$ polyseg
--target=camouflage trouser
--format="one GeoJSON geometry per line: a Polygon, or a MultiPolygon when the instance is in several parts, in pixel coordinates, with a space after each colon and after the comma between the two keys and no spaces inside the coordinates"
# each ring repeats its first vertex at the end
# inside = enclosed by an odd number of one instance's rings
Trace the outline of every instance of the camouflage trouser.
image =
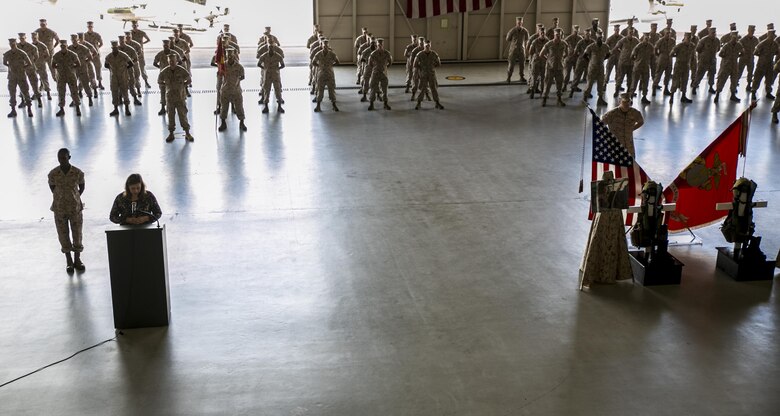
{"type": "Polygon", "coordinates": [[[780,112],[780,94],[777,94],[772,107],[771,110],[771,112],[776,114],[776,113],[780,112]]]}
{"type": "Polygon", "coordinates": [[[218,73],[216,79],[216,98],[217,106],[220,106],[222,101],[221,99],[221,95],[222,85],[224,80],[224,76],[218,73]]]}
{"type": "Polygon", "coordinates": [[[326,88],[327,88],[330,101],[336,103],[335,84],[335,78],[333,72],[324,71],[320,70],[317,80],[317,87],[316,102],[320,103],[324,97],[324,93],[326,88]]]}
{"type": "Polygon", "coordinates": [[[664,77],[663,83],[664,87],[668,87],[672,70],[672,60],[667,58],[662,59],[658,59],[656,71],[653,79],[654,85],[660,85],[661,77],[664,77]]]}
{"type": "Polygon", "coordinates": [[[76,75],[78,79],[79,83],[79,90],[83,89],[86,96],[91,98],[92,94],[92,89],[91,80],[89,75],[89,71],[86,68],[86,66],[83,66],[76,70],[76,75]]]}
{"type": "Polygon", "coordinates": [[[584,59],[578,59],[574,70],[574,74],[571,83],[572,90],[580,83],[582,79],[588,65],[588,61],[584,59]]]}
{"type": "MultiPolygon", "coordinates": [[[[242,122],[245,118],[245,115],[243,103],[243,95],[240,90],[236,91],[226,90],[222,92],[220,100],[220,115],[221,119],[226,119],[228,115],[228,108],[232,105],[238,119],[242,122]]],[[[182,126],[186,123],[182,122],[182,126]]]]}
{"type": "Polygon", "coordinates": [[[529,93],[533,92],[538,89],[539,90],[543,89],[544,84],[545,66],[545,62],[538,58],[531,60],[531,80],[529,83],[529,93]]]}
{"type": "Polygon", "coordinates": [[[698,58],[695,53],[691,56],[690,63],[690,78],[695,78],[695,74],[697,73],[698,69],[698,58]]]}
{"type": "Polygon", "coordinates": [[[410,59],[407,59],[406,65],[405,70],[406,68],[406,74],[405,85],[407,88],[411,87],[412,79],[413,68],[412,67],[412,63],[410,59]]]}
{"type": "Polygon", "coordinates": [[[94,58],[93,56],[93,63],[95,74],[97,81],[103,82],[102,81],[102,62],[101,57],[99,52],[94,58]]]}
{"type": "Polygon", "coordinates": [[[28,67],[25,71],[27,78],[33,94],[31,99],[36,99],[40,97],[39,87],[38,82],[39,84],[38,76],[35,68],[33,67],[28,67]]]}
{"type": "Polygon", "coordinates": [[[635,93],[638,86],[641,91],[643,95],[647,95],[648,91],[650,75],[650,67],[646,65],[643,65],[633,69],[632,74],[631,84],[629,90],[631,94],[635,93]]]}
{"type": "Polygon", "coordinates": [[[572,72],[576,66],[578,58],[576,55],[570,55],[565,59],[564,74],[564,84],[568,83],[571,79],[572,72]]]}
{"type": "Polygon", "coordinates": [[[270,100],[270,96],[271,88],[273,87],[277,103],[281,103],[282,99],[282,87],[280,74],[276,74],[266,75],[263,84],[263,98],[264,104],[268,104],[270,100]]]}
{"type": "Polygon", "coordinates": [[[79,253],[83,252],[82,235],[82,231],[83,219],[82,210],[75,213],[59,212],[54,212],[54,219],[59,241],[61,246],[62,253],[74,252],[79,253]]]}
{"type": "Polygon", "coordinates": [[[134,85],[136,89],[140,89],[141,83],[140,83],[142,71],[141,73],[141,67],[139,61],[136,61],[133,68],[133,73],[134,85]]]}
{"type": "Polygon", "coordinates": [[[387,75],[381,73],[373,73],[370,78],[370,94],[369,101],[374,102],[378,92],[382,98],[386,103],[387,97],[388,80],[387,75]]]}
{"type": "MultiPolygon", "coordinates": [[[[125,74],[124,78],[111,73],[110,80],[110,87],[112,99],[112,104],[117,107],[123,104],[128,105],[130,101],[129,98],[129,81],[126,74],[125,74]]],[[[161,88],[162,100],[165,96],[164,92],[161,88]]]]}
{"type": "Polygon", "coordinates": [[[616,70],[615,88],[617,92],[622,85],[624,78],[626,78],[626,86],[627,88],[631,86],[633,79],[633,65],[629,63],[630,64],[621,64],[617,65],[616,70]]]}
{"type": "Polygon", "coordinates": [[[679,89],[684,96],[687,92],[688,84],[689,80],[690,68],[681,65],[679,66],[675,66],[672,76],[671,92],[674,93],[679,89]]]}
{"type": "MultiPolygon", "coordinates": [[[[138,67],[139,68],[141,77],[143,78],[145,82],[148,82],[148,76],[146,72],[145,66],[145,60],[144,53],[143,51],[139,54],[139,58],[138,67]]],[[[185,62],[185,67],[187,67],[187,65],[185,62]]]]}
{"type": "Polygon", "coordinates": [[[365,95],[369,94],[369,90],[371,86],[371,73],[365,73],[365,71],[364,70],[360,83],[362,92],[365,95]]]}
{"type": "Polygon", "coordinates": [[[725,85],[727,80],[730,80],[730,91],[732,94],[736,93],[737,88],[738,76],[738,67],[732,67],[730,68],[721,66],[717,76],[717,80],[716,91],[721,92],[725,85]]]}
{"type": "Polygon", "coordinates": [[[609,80],[611,77],[612,70],[615,69],[617,75],[618,56],[617,55],[613,55],[607,59],[606,68],[605,82],[609,82],[609,80]]]}
{"type": "Polygon", "coordinates": [[[419,87],[420,93],[417,99],[418,104],[422,102],[424,96],[426,91],[429,90],[431,91],[431,95],[434,101],[438,103],[439,99],[437,88],[438,86],[437,81],[435,75],[419,75],[419,87]]]}
{"type": "Polygon", "coordinates": [[[698,88],[700,84],[704,77],[705,73],[708,75],[708,83],[711,87],[715,84],[716,68],[716,61],[717,60],[713,59],[708,61],[703,62],[699,62],[699,64],[696,73],[696,77],[693,83],[694,88],[698,88]]]}
{"type": "Polygon", "coordinates": [[[766,82],[765,89],[767,93],[771,93],[772,89],[773,70],[771,65],[762,65],[760,66],[756,66],[753,76],[752,93],[755,94],[758,90],[763,79],[766,82]]]}
{"type": "Polygon", "coordinates": [[[659,68],[657,66],[658,58],[654,53],[652,56],[651,54],[650,69],[650,79],[654,81],[656,78],[658,71],[659,68]]]}
{"type": "Polygon", "coordinates": [[[42,62],[36,63],[36,70],[40,84],[39,90],[47,91],[47,92],[51,90],[49,82],[48,68],[46,62],[44,61],[42,62]]]}
{"type": "Polygon", "coordinates": [[[59,75],[57,81],[57,87],[59,103],[59,107],[64,107],[66,99],[66,88],[70,89],[71,98],[75,105],[80,105],[80,99],[78,93],[78,89],[77,76],[75,72],[66,73],[63,71],[59,71],[59,75]]]}
{"type": "MultiPolygon", "coordinates": [[[[134,65],[127,69],[126,86],[129,92],[132,97],[137,98],[138,96],[136,89],[136,71],[135,69],[136,65],[134,65]]],[[[140,87],[140,84],[137,85],[140,87]]]]}
{"type": "Polygon", "coordinates": [[[508,64],[507,73],[507,77],[510,78],[513,74],[516,63],[519,66],[518,71],[521,79],[525,79],[524,73],[525,59],[525,55],[523,47],[515,47],[517,48],[510,49],[507,60],[508,64]]]}
{"type": "Polygon", "coordinates": [[[595,83],[597,92],[598,97],[603,98],[606,88],[606,84],[605,77],[603,69],[601,70],[589,71],[587,77],[587,85],[584,92],[585,96],[590,95],[592,88],[595,83]]]}
{"type": "Polygon", "coordinates": [[[172,133],[175,129],[175,120],[177,113],[178,115],[180,124],[185,131],[189,131],[190,127],[187,117],[188,110],[186,106],[186,101],[183,92],[176,92],[166,91],[166,98],[168,129],[172,133]]]}
{"type": "Polygon", "coordinates": [[[738,79],[742,77],[743,72],[747,67],[747,77],[746,79],[748,88],[752,85],[752,81],[754,72],[754,67],[755,63],[754,54],[749,56],[743,56],[739,58],[738,65],[738,79]]]}
{"type": "Polygon", "coordinates": [[[556,70],[548,68],[545,74],[545,86],[543,98],[548,98],[550,93],[553,82],[556,84],[556,89],[557,97],[561,98],[563,90],[564,81],[564,77],[563,70],[556,70]]]}
{"type": "Polygon", "coordinates": [[[8,86],[10,97],[10,106],[15,108],[17,101],[17,87],[22,95],[22,102],[26,105],[30,105],[29,86],[25,75],[19,76],[14,77],[8,77],[8,86]]]}

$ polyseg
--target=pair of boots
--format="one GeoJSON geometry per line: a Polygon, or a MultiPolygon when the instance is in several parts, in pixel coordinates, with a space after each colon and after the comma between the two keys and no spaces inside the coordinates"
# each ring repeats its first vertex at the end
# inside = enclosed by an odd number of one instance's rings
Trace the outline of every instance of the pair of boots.
{"type": "MultiPolygon", "coordinates": [[[[738,103],[742,101],[740,99],[736,97],[736,95],[732,92],[730,99],[732,101],[738,103]]],[[[713,100],[713,103],[718,103],[720,94],[719,90],[718,93],[717,91],[713,100]]]]}
{"type": "MultiPolygon", "coordinates": [[[[169,130],[169,134],[166,138],[165,141],[169,143],[174,141],[175,137],[174,136],[174,132],[171,130],[169,130]]],[[[194,137],[190,134],[189,130],[185,130],[185,140],[192,142],[194,141],[194,137]]]]}
{"type": "Polygon", "coordinates": [[[777,124],[780,122],[780,120],[778,118],[778,112],[773,112],[772,115],[772,123],[777,124]]]}
{"type": "MultiPolygon", "coordinates": [[[[112,117],[114,116],[118,116],[119,112],[118,107],[116,106],[114,106],[114,110],[108,115],[112,117]]],[[[130,117],[131,113],[129,108],[129,104],[125,104],[125,115],[130,117]]]]}
{"type": "MultiPolygon", "coordinates": [[[[11,105],[11,112],[6,116],[9,118],[13,118],[17,116],[17,112],[15,107],[11,105]]],[[[26,105],[27,109],[27,116],[29,117],[33,117],[33,114],[31,110],[31,106],[32,105],[28,104],[26,105]]]]}
{"type": "MultiPolygon", "coordinates": [[[[227,128],[226,119],[221,119],[221,123],[218,129],[221,132],[226,130],[227,128]]],[[[240,120],[239,128],[240,130],[245,132],[248,130],[245,124],[244,120],[240,120]]]]}
{"type": "MultiPolygon", "coordinates": [[[[391,108],[387,102],[385,100],[384,103],[383,108],[387,110],[391,110],[391,108]]],[[[371,101],[368,108],[369,111],[374,110],[374,101],[371,101]]]]}
{"type": "MultiPolygon", "coordinates": [[[[692,103],[692,100],[688,99],[686,95],[683,93],[681,98],[680,101],[682,103],[692,103]]],[[[674,99],[673,94],[671,95],[669,99],[669,104],[673,104],[674,99]]]]}
{"type": "MultiPolygon", "coordinates": [[[[563,102],[561,97],[558,97],[557,100],[557,105],[563,107],[567,105],[563,102]]],[[[545,107],[547,102],[547,97],[543,97],[542,106],[545,107]]]]}
{"type": "MultiPolygon", "coordinates": [[[[280,101],[277,104],[277,112],[281,113],[285,113],[285,111],[282,106],[280,101]]],[[[267,103],[264,103],[264,107],[262,111],[262,113],[269,113],[269,108],[267,103]]]]}
{"type": "MultiPolygon", "coordinates": [[[[435,108],[438,109],[444,109],[443,105],[441,105],[439,101],[436,101],[435,104],[435,108]]],[[[415,106],[415,110],[419,110],[421,107],[421,101],[418,101],[417,105],[415,106]]]]}
{"type": "Polygon", "coordinates": [[[80,258],[80,253],[75,253],[75,259],[71,257],[71,253],[69,251],[66,255],[66,272],[70,274],[74,272],[74,269],[79,271],[83,271],[86,269],[84,264],[80,258]]]}
{"type": "MultiPolygon", "coordinates": [[[[63,117],[65,114],[64,107],[62,106],[61,105],[59,111],[54,115],[57,117],[63,117]]],[[[80,105],[74,104],[73,107],[75,107],[77,117],[83,115],[81,114],[80,105]]]]}
{"type": "MultiPolygon", "coordinates": [[[[321,112],[321,102],[317,102],[317,104],[314,110],[316,112],[321,112]]],[[[337,112],[339,111],[339,108],[337,106],[335,101],[332,102],[333,110],[337,112]]]]}

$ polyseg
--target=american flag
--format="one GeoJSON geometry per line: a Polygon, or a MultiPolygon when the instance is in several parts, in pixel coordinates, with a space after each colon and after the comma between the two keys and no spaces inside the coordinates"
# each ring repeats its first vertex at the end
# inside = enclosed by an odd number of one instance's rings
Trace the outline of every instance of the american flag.
{"type": "Polygon", "coordinates": [[[492,7],[495,0],[407,0],[406,16],[409,18],[426,18],[451,13],[475,11],[481,9],[492,7]]]}
{"type": "MultiPolygon", "coordinates": [[[[589,109],[592,116],[592,137],[593,141],[592,172],[592,181],[600,180],[604,172],[612,171],[616,179],[623,178],[628,178],[628,206],[638,205],[641,200],[641,192],[644,185],[649,179],[646,173],[639,165],[609,129],[593,111],[589,109]]],[[[626,214],[626,225],[633,225],[634,219],[634,214],[626,214]]],[[[592,219],[592,211],[588,217],[592,219]]]]}

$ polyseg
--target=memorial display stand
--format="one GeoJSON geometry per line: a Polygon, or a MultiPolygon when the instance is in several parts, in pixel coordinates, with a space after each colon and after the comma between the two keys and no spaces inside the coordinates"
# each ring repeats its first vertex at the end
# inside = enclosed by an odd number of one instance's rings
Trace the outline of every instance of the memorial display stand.
{"type": "Polygon", "coordinates": [[[136,226],[119,226],[106,230],[115,329],[167,326],[170,320],[170,309],[165,226],[140,225],[136,226]]]}

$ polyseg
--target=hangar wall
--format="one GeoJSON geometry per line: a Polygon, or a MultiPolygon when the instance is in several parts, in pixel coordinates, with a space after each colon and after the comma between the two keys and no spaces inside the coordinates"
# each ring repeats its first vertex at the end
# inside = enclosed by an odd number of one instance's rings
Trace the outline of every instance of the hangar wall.
{"type": "Polygon", "coordinates": [[[405,15],[406,0],[314,0],[314,21],[319,24],[342,62],[355,62],[353,43],[361,27],[367,27],[371,33],[383,38],[387,47],[396,58],[401,57],[412,33],[424,36],[432,41],[432,46],[444,61],[475,61],[504,59],[506,54],[505,34],[514,24],[515,16],[524,16],[524,26],[531,31],[538,22],[549,26],[553,17],[559,17],[561,26],[568,32],[573,24],[578,24],[583,28],[590,24],[591,18],[600,18],[602,28],[606,31],[611,0],[495,0],[492,7],[474,12],[450,14],[427,18],[408,19],[405,15]]]}

